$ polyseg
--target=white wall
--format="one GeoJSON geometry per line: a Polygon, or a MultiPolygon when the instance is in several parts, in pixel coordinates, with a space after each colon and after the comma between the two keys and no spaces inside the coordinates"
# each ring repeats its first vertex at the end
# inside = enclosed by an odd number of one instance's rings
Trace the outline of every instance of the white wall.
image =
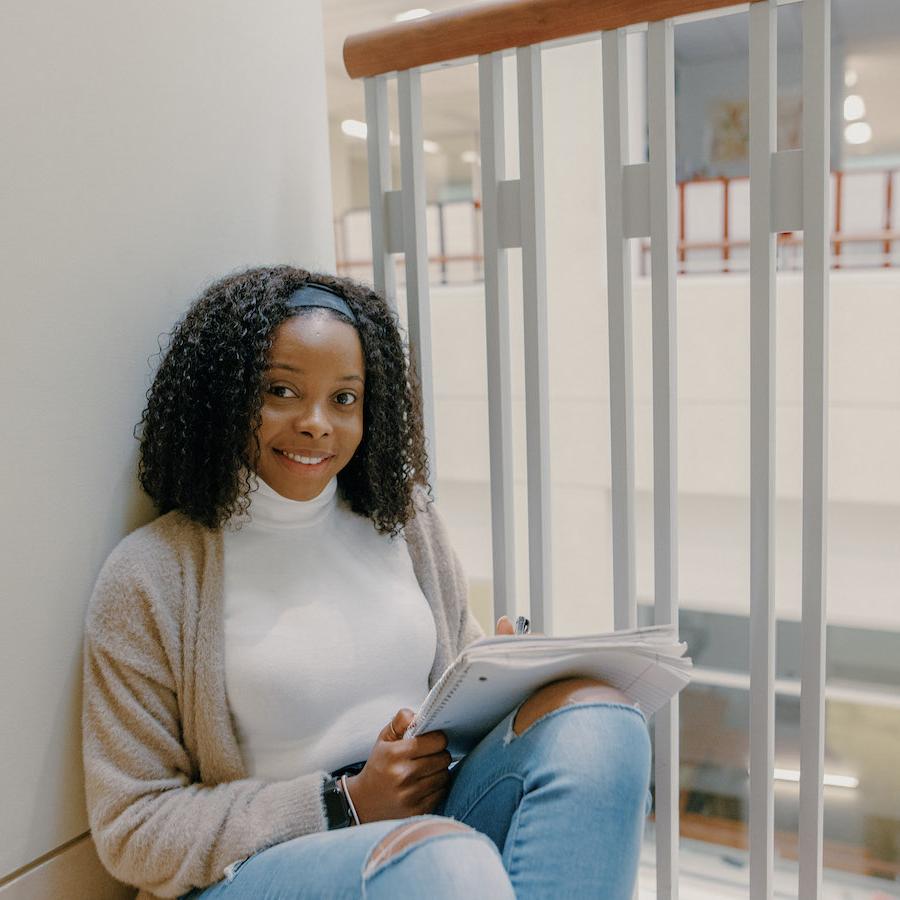
{"type": "Polygon", "coordinates": [[[48,0],[5,0],[0,28],[0,106],[5,144],[0,179],[0,291],[4,311],[0,330],[3,496],[1,590],[5,616],[0,635],[0,888],[10,874],[86,831],[80,764],[79,695],[82,618],[93,582],[104,557],[123,534],[152,515],[136,487],[134,425],[140,415],[157,339],[209,280],[246,265],[286,261],[329,270],[334,264],[320,7],[318,0],[264,0],[251,4],[227,0],[53,3],[48,0]]]}

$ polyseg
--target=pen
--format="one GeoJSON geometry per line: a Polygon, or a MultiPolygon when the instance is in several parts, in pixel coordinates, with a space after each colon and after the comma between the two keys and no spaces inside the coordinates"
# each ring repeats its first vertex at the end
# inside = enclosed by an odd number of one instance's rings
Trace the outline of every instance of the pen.
{"type": "Polygon", "coordinates": [[[515,621],[514,628],[514,635],[523,635],[528,633],[530,628],[530,620],[524,616],[518,616],[515,621]]]}

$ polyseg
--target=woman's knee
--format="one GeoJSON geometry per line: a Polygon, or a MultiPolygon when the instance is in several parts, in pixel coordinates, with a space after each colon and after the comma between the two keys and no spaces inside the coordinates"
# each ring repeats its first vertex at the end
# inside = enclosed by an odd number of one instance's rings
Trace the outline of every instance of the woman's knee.
{"type": "Polygon", "coordinates": [[[636,808],[643,809],[649,784],[651,757],[649,734],[644,716],[620,691],[593,679],[572,678],[550,684],[539,690],[519,708],[508,740],[515,740],[546,717],[540,733],[534,735],[537,746],[545,746],[551,768],[559,775],[574,779],[582,791],[596,790],[603,798],[618,797],[626,804],[633,800],[636,808]],[[564,708],[572,709],[573,713],[553,714],[564,708]]]}
{"type": "MultiPolygon", "coordinates": [[[[649,733],[644,715],[630,704],[626,707],[616,705],[597,708],[591,716],[589,725],[577,733],[582,739],[580,751],[576,753],[577,760],[570,759],[570,767],[579,777],[583,790],[593,788],[607,800],[615,797],[622,805],[622,809],[632,808],[644,814],[650,778],[652,753],[649,733]]],[[[570,732],[567,736],[573,741],[577,736],[570,732]]]]}
{"type": "Polygon", "coordinates": [[[513,898],[514,894],[497,850],[488,838],[468,826],[449,818],[423,817],[416,820],[405,822],[387,834],[371,852],[364,866],[363,877],[367,885],[366,896],[375,896],[377,887],[373,880],[382,882],[396,875],[407,886],[406,895],[415,896],[427,885],[427,895],[434,898],[466,896],[470,898],[513,898]]]}
{"type": "Polygon", "coordinates": [[[370,853],[363,874],[368,875],[377,870],[379,866],[397,856],[408,847],[436,835],[465,833],[471,830],[466,826],[451,819],[439,817],[423,817],[417,820],[406,822],[386,834],[370,853]]]}
{"type": "Polygon", "coordinates": [[[618,704],[633,705],[631,701],[619,690],[599,680],[585,677],[573,677],[550,683],[539,689],[526,700],[518,710],[513,725],[513,730],[517,736],[521,736],[528,728],[545,715],[569,704],[606,702],[618,704]]]}

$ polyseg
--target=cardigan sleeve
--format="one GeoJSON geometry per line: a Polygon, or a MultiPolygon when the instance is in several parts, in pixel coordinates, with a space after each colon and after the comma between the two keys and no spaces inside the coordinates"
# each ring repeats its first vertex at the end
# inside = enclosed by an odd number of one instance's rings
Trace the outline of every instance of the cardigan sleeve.
{"type": "Polygon", "coordinates": [[[419,515],[423,517],[422,528],[428,534],[433,545],[436,561],[436,566],[445,596],[452,598],[453,607],[458,617],[458,625],[455,629],[451,628],[451,637],[455,644],[451,649],[453,657],[471,643],[484,636],[484,631],[469,608],[467,579],[461,562],[451,542],[445,521],[438,511],[435,503],[426,496],[423,490],[417,494],[420,511],[419,515]]]}
{"type": "Polygon", "coordinates": [[[83,737],[87,805],[92,833],[102,862],[115,877],[164,898],[177,897],[220,880],[227,866],[273,844],[327,827],[322,799],[323,771],[276,783],[248,778],[214,784],[199,783],[192,759],[183,744],[176,675],[177,644],[165,636],[179,634],[178,626],[166,621],[152,597],[152,584],[131,561],[110,559],[101,574],[89,610],[85,643],[83,737]]]}

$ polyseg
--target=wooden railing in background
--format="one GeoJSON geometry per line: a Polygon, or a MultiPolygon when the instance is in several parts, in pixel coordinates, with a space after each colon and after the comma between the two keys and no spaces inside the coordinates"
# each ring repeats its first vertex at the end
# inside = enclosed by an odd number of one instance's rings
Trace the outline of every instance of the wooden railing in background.
{"type": "Polygon", "coordinates": [[[502,0],[440,13],[348,37],[345,41],[343,54],[346,70],[351,78],[363,78],[469,58],[518,47],[524,47],[561,39],[735,6],[734,0],[502,0]]]}

